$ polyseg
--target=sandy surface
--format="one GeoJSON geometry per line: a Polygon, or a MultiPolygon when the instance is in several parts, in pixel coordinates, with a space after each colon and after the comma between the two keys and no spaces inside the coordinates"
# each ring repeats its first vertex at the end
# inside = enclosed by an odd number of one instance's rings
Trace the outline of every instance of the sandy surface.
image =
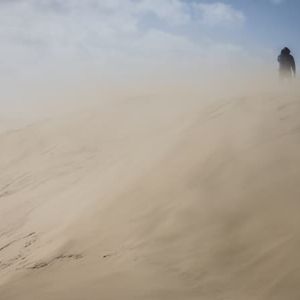
{"type": "Polygon", "coordinates": [[[115,101],[108,105],[41,122],[0,134],[0,300],[110,300],[123,299],[174,300],[178,299],[233,300],[296,300],[300,299],[300,201],[300,93],[271,92],[249,96],[222,98],[207,101],[194,97],[139,97],[115,101]]]}

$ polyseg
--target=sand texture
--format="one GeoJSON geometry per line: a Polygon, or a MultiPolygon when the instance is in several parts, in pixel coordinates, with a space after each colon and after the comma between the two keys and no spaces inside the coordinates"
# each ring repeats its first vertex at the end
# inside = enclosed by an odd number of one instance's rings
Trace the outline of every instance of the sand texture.
{"type": "Polygon", "coordinates": [[[300,93],[271,92],[238,97],[221,97],[208,101],[195,97],[133,97],[114,101],[104,106],[34,123],[18,129],[1,131],[0,140],[0,300],[199,300],[300,300],[300,93]]]}

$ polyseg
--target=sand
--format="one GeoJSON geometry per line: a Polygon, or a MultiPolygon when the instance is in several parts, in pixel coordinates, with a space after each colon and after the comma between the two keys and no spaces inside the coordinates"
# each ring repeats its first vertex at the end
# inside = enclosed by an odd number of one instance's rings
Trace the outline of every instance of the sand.
{"type": "Polygon", "coordinates": [[[38,122],[0,133],[0,300],[116,300],[151,299],[259,300],[298,300],[300,296],[300,201],[300,92],[269,91],[244,95],[207,99],[190,95],[174,97],[152,95],[120,98],[105,105],[38,122]]]}

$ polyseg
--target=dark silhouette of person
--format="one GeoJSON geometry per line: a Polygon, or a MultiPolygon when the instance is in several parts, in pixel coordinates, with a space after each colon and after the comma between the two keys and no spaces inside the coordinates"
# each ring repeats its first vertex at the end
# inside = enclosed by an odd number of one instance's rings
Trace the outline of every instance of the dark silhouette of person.
{"type": "Polygon", "coordinates": [[[291,52],[289,48],[285,47],[286,48],[282,49],[281,53],[278,57],[279,66],[279,70],[280,78],[283,79],[289,79],[296,76],[296,66],[294,58],[291,54],[291,52]]]}

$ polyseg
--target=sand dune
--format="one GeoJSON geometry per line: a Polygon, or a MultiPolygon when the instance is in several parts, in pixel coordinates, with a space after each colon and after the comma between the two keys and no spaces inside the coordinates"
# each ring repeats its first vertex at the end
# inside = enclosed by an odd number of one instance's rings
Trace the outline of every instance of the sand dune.
{"type": "Polygon", "coordinates": [[[47,120],[0,135],[0,300],[45,300],[186,299],[244,299],[280,299],[298,300],[300,296],[300,223],[299,219],[300,171],[300,101],[298,92],[288,93],[281,91],[248,96],[221,98],[207,101],[197,98],[140,97],[120,100],[108,105],[59,118],[47,120]]]}

